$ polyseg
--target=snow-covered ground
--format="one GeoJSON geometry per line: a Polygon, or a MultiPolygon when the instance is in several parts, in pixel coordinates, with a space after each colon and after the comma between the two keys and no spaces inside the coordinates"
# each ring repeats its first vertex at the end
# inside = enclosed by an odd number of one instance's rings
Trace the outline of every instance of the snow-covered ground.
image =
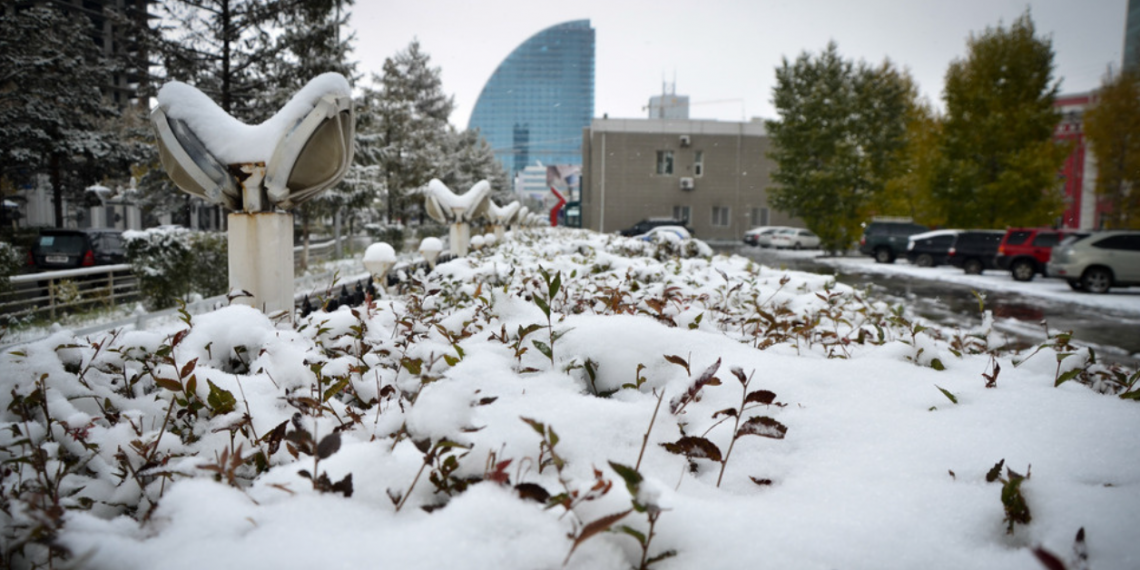
{"type": "MultiPolygon", "coordinates": [[[[1001,353],[992,337],[992,317],[970,330],[940,328],[821,276],[758,265],[738,256],[707,257],[693,244],[656,245],[583,231],[537,230],[439,268],[419,285],[388,295],[366,309],[319,313],[282,329],[251,308],[236,306],[197,316],[175,328],[77,339],[65,331],[0,357],[0,444],[5,461],[2,545],[7,561],[18,568],[26,560],[10,552],[29,538],[54,536],[79,567],[90,568],[614,568],[1043,568],[1032,550],[1040,546],[1065,561],[1071,560],[1080,528],[1091,569],[1140,568],[1135,539],[1140,517],[1140,402],[1117,397],[1134,371],[1089,363],[1086,351],[1058,340],[1035,355],[1001,353]]],[[[25,555],[46,561],[45,551],[28,542],[25,555]]]]}

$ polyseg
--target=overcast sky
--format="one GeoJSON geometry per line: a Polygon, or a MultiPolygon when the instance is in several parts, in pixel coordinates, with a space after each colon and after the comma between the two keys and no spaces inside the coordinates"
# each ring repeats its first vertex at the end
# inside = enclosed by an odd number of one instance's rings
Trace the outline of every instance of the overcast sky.
{"type": "Polygon", "coordinates": [[[1060,79],[1062,93],[1086,92],[1098,86],[1109,65],[1119,68],[1122,59],[1127,0],[667,0],[579,0],[560,2],[504,0],[356,0],[350,24],[356,32],[355,54],[362,74],[380,73],[385,60],[417,38],[433,64],[441,69],[444,90],[455,97],[456,109],[450,121],[463,129],[483,86],[501,61],[527,38],[550,26],[574,19],[589,19],[596,35],[595,117],[643,118],[649,97],[661,93],[663,80],[676,83],[676,94],[690,96],[690,117],[725,120],[777,116],[771,102],[775,71],[784,56],[791,60],[805,50],[817,54],[833,39],[844,58],[878,63],[887,58],[910,71],[924,96],[940,108],[944,74],[951,61],[965,56],[967,37],[990,26],[1007,25],[1029,8],[1039,36],[1050,36],[1055,54],[1055,78],[1060,79]]]}

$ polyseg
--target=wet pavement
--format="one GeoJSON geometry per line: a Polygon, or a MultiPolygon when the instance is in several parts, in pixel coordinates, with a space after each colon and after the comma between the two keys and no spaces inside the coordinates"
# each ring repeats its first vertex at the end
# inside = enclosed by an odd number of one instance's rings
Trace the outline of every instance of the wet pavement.
{"type": "MultiPolygon", "coordinates": [[[[1043,298],[1017,291],[983,290],[986,308],[993,312],[997,330],[1009,336],[1016,345],[1033,346],[1046,341],[1046,327],[1050,334],[1072,330],[1074,341],[1082,345],[1092,346],[1102,360],[1134,366],[1140,365],[1140,314],[1127,311],[1092,309],[1087,305],[1053,298],[1043,298]]],[[[931,271],[928,278],[924,276],[925,270],[912,274],[888,274],[858,271],[843,265],[824,263],[804,253],[793,254],[745,246],[721,247],[716,251],[736,254],[753,259],[767,266],[836,276],[837,281],[867,292],[872,298],[892,304],[905,303],[921,316],[942,325],[966,328],[980,324],[981,318],[975,285],[937,280],[937,272],[931,271]]]]}

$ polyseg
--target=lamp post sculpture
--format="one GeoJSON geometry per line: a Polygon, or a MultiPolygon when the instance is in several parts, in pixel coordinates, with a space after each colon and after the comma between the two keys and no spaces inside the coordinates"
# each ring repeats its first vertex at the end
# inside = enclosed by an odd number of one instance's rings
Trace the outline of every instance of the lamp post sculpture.
{"type": "Polygon", "coordinates": [[[437,179],[431,179],[425,193],[425,210],[430,217],[441,223],[450,223],[450,245],[452,253],[457,256],[466,256],[471,239],[469,222],[482,215],[487,211],[491,189],[489,182],[485,180],[480,181],[473,185],[470,190],[461,196],[454,194],[444,183],[437,179]]]}
{"type": "Polygon", "coordinates": [[[293,312],[293,216],[289,211],[339,182],[350,167],[353,156],[354,114],[349,83],[341,74],[325,73],[311,80],[275,115],[260,125],[248,125],[227,114],[206,95],[185,83],[167,82],[157,93],[158,106],[151,113],[163,167],[179,189],[232,211],[228,216],[229,288],[248,292],[250,296],[235,300],[258,308],[272,315],[284,311],[290,320],[293,312]]]}
{"type": "Polygon", "coordinates": [[[514,224],[522,207],[518,201],[514,201],[507,205],[500,207],[492,201],[488,205],[487,217],[491,222],[496,241],[502,242],[505,234],[505,230],[507,226],[514,224]]]}
{"type": "Polygon", "coordinates": [[[427,237],[422,240],[418,250],[421,255],[428,264],[430,269],[434,270],[437,261],[442,251],[442,242],[438,238],[432,237],[427,237]]]}
{"type": "Polygon", "coordinates": [[[366,250],[362,262],[365,267],[373,277],[378,284],[381,291],[386,291],[388,271],[395,265],[397,258],[393,247],[387,243],[379,242],[370,245],[366,250]]]}

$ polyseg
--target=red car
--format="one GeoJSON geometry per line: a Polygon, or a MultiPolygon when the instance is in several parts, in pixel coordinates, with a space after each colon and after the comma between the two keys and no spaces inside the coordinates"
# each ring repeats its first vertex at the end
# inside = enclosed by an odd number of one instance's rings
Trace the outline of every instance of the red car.
{"type": "Polygon", "coordinates": [[[1076,234],[1087,235],[1087,233],[1069,229],[1033,228],[1012,228],[1007,230],[999,247],[995,262],[998,268],[1010,271],[1013,278],[1019,281],[1031,281],[1037,273],[1044,275],[1046,265],[1050,259],[1053,247],[1066,237],[1076,234]]]}

